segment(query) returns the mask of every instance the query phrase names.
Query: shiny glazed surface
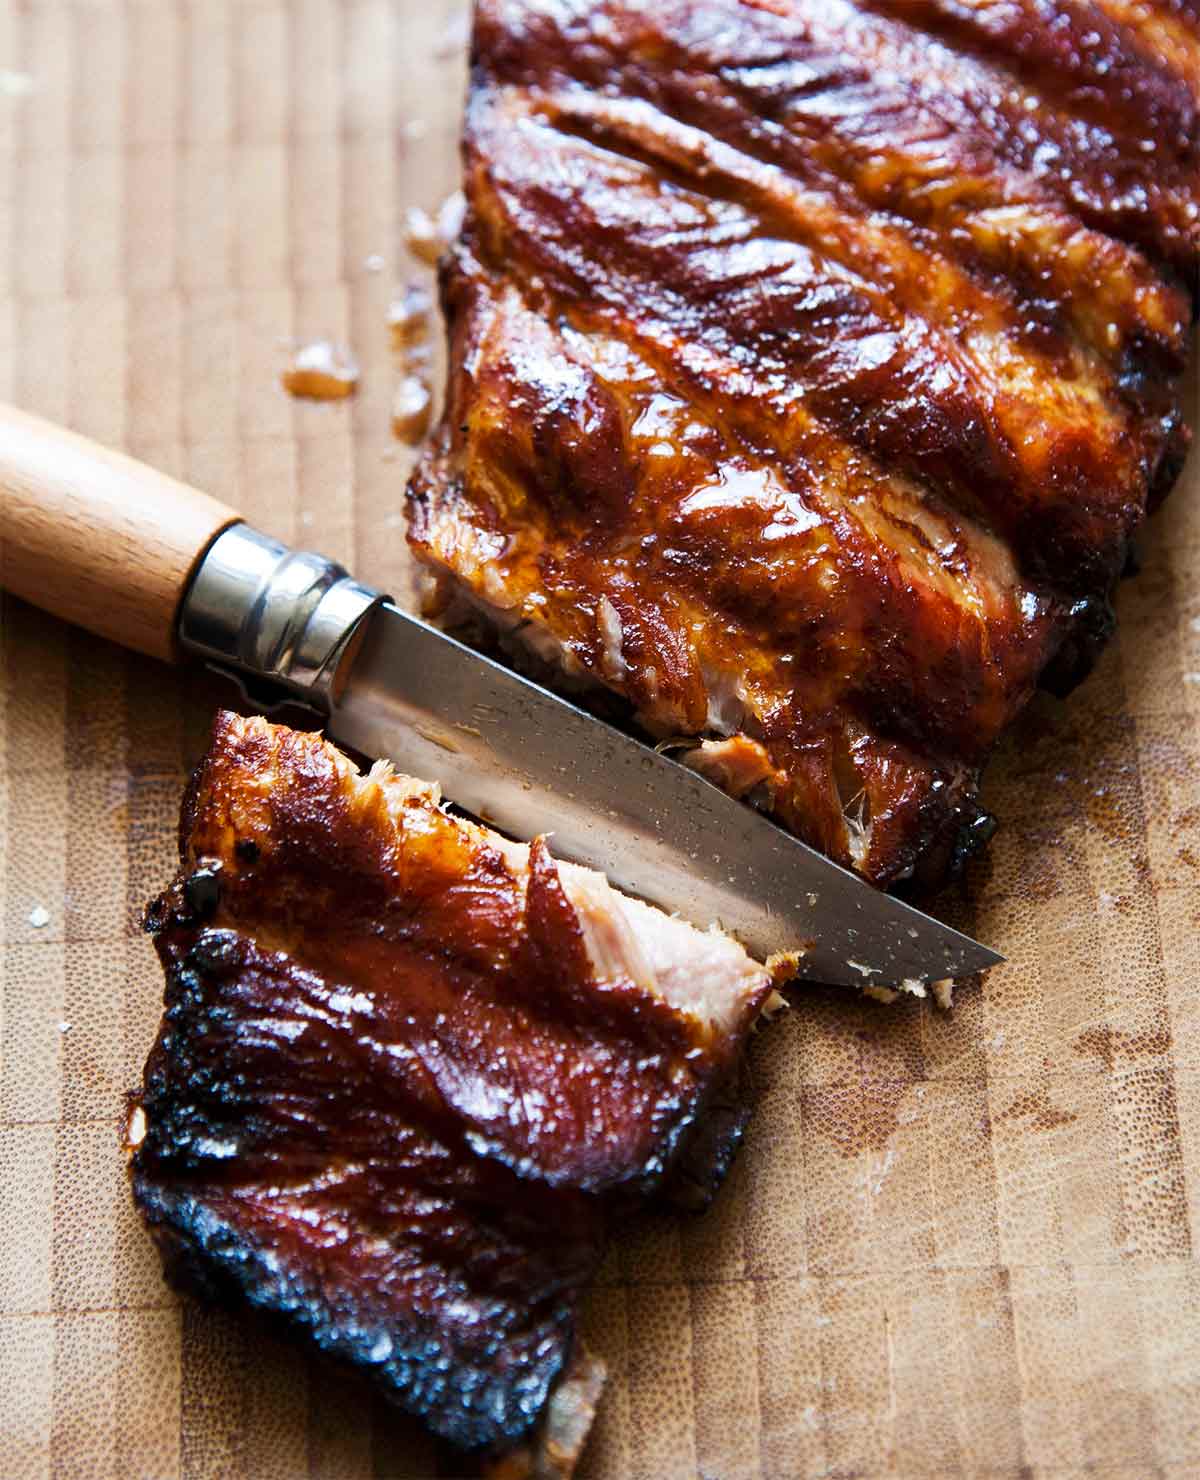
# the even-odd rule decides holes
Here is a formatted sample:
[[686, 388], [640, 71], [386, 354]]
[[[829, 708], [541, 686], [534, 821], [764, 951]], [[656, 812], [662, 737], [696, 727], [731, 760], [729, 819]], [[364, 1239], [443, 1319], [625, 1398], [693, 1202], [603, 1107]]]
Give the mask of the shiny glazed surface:
[[435, 790], [377, 769], [365, 777], [321, 738], [223, 713], [183, 810], [180, 875], [147, 914], [167, 976], [166, 1013], [146, 1067], [131, 1163], [134, 1193], [174, 1280], [214, 1298], [253, 1304], [370, 1374], [391, 1398], [465, 1449], [504, 1449], [532, 1427], [572, 1358], [576, 1305], [599, 1260], [608, 1217], [658, 1188], [706, 1099], [726, 1076], [770, 983], [737, 949], [719, 1030], [622, 973], [616, 954], [595, 965], [584, 920], [543, 841], [521, 848], [442, 812]]
[[411, 546], [454, 593], [569, 680], [615, 690], [655, 736], [698, 742], [694, 762], [875, 882], [935, 882], [988, 830], [977, 799], [977, 775], [996, 739], [1041, 681], [1063, 689], [1084, 673], [1112, 623], [1108, 600], [1145, 511], [1170, 488], [1187, 445], [1179, 398], [1200, 242], [1200, 21], [1190, 3], [952, 5], [930, 0], [715, 0], [657, 5], [483, 2], [477, 9], [465, 143], [466, 225], [442, 269], [452, 368], [445, 418], [410, 486]]

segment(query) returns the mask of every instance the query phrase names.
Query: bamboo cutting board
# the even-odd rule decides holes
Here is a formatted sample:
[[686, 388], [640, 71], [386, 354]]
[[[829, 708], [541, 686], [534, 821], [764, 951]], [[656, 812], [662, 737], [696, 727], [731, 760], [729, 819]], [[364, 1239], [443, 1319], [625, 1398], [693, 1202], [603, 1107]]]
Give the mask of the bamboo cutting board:
[[[782, 1480], [821, 1475], [1130, 1477], [1200, 1474], [1200, 874], [1200, 476], [1195, 465], [1145, 538], [1142, 575], [1121, 592], [1122, 635], [1068, 705], [1040, 700], [990, 773], [987, 798], [1005, 823], [989, 855], [945, 907], [1010, 958], [945, 1015], [912, 1000], [891, 1009], [813, 991], [752, 1047], [757, 1117], [732, 1181], [704, 1220], [647, 1222], [619, 1241], [593, 1297], [587, 1330], [613, 1372], [583, 1469], [587, 1480]], [[409, 457], [388, 436], [393, 368], [384, 317], [395, 288], [432, 276], [401, 250], [405, 208], [435, 208], [454, 183], [466, 15], [440, 0], [0, 0], [0, 396], [120, 446], [229, 500], [267, 531], [344, 559], [362, 577], [412, 599], [399, 510]], [[178, 794], [224, 689], [119, 652], [9, 601], [3, 609], [0, 763], [0, 1032], [0, 1475], [7, 1477], [430, 1477], [429, 1445], [360, 1389], [236, 1320], [181, 1303], [165, 1288], [124, 1186], [116, 1122], [156, 1026], [162, 982], [138, 912], [172, 872]], [[281, 336], [333, 335], [350, 343], [364, 371], [358, 397], [337, 405], [298, 404], [277, 388]]]

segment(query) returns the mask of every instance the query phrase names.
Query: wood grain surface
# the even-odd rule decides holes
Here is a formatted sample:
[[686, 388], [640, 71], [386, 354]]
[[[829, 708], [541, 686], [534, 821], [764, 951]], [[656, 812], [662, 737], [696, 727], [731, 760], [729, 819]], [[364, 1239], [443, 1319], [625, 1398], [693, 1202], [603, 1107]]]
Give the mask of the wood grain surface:
[[[991, 771], [986, 795], [1004, 823], [990, 854], [944, 908], [1010, 957], [945, 1016], [914, 1000], [891, 1009], [814, 991], [752, 1047], [758, 1112], [745, 1153], [712, 1214], [698, 1222], [650, 1221], [626, 1233], [606, 1265], [587, 1323], [613, 1374], [583, 1469], [588, 1480], [788, 1480], [804, 1476], [1189, 1476], [1200, 1473], [1200, 618], [1200, 479], [1194, 466], [1145, 537], [1142, 574], [1120, 594], [1121, 637], [1067, 705], [1040, 700]], [[384, 318], [395, 289], [432, 275], [401, 249], [406, 207], [435, 208], [453, 184], [464, 62], [461, 11], [437, 0], [0, 0], [0, 396], [128, 451], [231, 502], [263, 529], [345, 560], [362, 577], [412, 599], [400, 509], [409, 456], [388, 435], [394, 367]], [[110, 647], [6, 599], [0, 721], [0, 1033], [0, 1475], [7, 1477], [430, 1477], [434, 1461], [423, 1438], [346, 1381], [239, 1321], [179, 1301], [167, 1291], [125, 1191], [116, 1133], [123, 1092], [135, 1082], [157, 1021], [162, 982], [138, 912], [171, 872], [179, 791], [223, 688]], [[358, 396], [336, 405], [300, 404], [278, 389], [282, 337], [343, 338], [363, 366]]]

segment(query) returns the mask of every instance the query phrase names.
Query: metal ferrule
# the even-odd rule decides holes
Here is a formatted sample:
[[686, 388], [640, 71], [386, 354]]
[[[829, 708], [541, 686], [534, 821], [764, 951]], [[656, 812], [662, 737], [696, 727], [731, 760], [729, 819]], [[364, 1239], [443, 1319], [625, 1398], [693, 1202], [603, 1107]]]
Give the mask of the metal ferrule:
[[223, 531], [206, 553], [185, 596], [178, 623], [181, 646], [282, 699], [290, 697], [328, 713], [345, 679], [346, 662], [365, 617], [385, 598], [384, 594], [353, 580], [342, 566], [314, 553], [295, 551], [242, 523]]

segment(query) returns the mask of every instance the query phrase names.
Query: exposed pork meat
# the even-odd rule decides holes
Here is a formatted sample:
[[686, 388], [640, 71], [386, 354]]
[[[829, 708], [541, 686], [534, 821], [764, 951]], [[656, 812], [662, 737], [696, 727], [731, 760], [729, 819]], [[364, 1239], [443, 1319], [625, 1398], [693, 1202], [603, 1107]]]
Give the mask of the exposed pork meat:
[[616, 691], [655, 737], [740, 742], [695, 758], [835, 858], [885, 885], [912, 875], [933, 884], [988, 827], [976, 797], [979, 767], [1040, 680], [1062, 689], [1082, 673], [1110, 627], [1109, 597], [1137, 524], [1174, 481], [1187, 441], [1179, 403], [1200, 246], [1200, 23], [1192, 0], [1017, 0], [1005, 5], [902, 0], [480, 0], [476, 12], [464, 154], [467, 209], [462, 235], [442, 266], [452, 361], [445, 417], [409, 489], [411, 547], [459, 596], [566, 676]]
[[393, 1399], [455, 1445], [489, 1455], [531, 1444], [544, 1474], [568, 1474], [599, 1387], [600, 1369], [574, 1348], [575, 1310], [600, 1258], [606, 1226], [669, 1182], [709, 1101], [722, 1096], [744, 1037], [772, 990], [769, 975], [726, 935], [699, 930], [616, 892], [596, 873], [554, 861], [543, 840], [520, 846], [442, 810], [436, 788], [375, 768], [366, 775], [319, 737], [223, 713], [183, 806], [180, 874], [147, 914], [167, 977], [166, 1010], [130, 1123], [132, 1190], [174, 1281], [210, 1297], [266, 1310], [326, 1353], [358, 1365]]

